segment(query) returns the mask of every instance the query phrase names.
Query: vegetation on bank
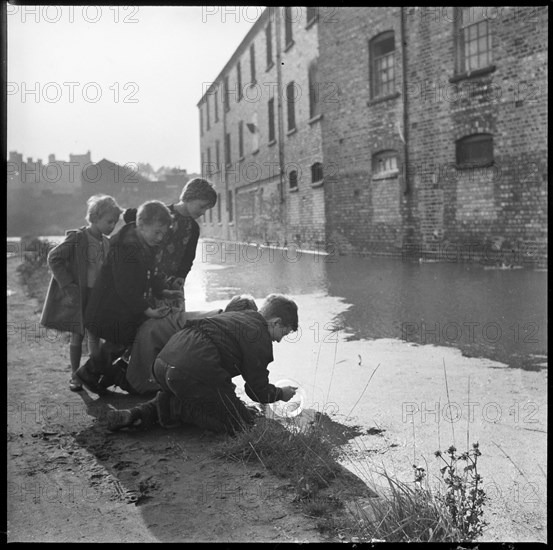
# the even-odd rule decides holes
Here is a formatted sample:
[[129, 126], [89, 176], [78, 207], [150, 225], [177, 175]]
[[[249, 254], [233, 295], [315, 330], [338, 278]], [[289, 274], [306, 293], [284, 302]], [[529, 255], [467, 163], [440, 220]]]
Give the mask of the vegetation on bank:
[[259, 464], [277, 476], [288, 480], [294, 492], [293, 502], [298, 504], [302, 513], [314, 519], [320, 532], [331, 539], [355, 542], [383, 541], [388, 542], [469, 542], [477, 540], [486, 525], [482, 517], [486, 497], [478, 469], [479, 446], [476, 442], [469, 451], [459, 454], [454, 446], [443, 452], [437, 450], [434, 456], [445, 464], [440, 470], [441, 486], [432, 490], [426, 478], [426, 469], [413, 464], [414, 480], [408, 483], [395, 479], [385, 471], [376, 473], [384, 482], [384, 489], [379, 489], [379, 496], [346, 501], [340, 490], [340, 460], [356, 460], [347, 456], [348, 451], [331, 443], [321, 422], [315, 422], [302, 429], [289, 420], [286, 427], [275, 420], [260, 417], [254, 426], [233, 437], [226, 438], [217, 445], [214, 456], [228, 460]]

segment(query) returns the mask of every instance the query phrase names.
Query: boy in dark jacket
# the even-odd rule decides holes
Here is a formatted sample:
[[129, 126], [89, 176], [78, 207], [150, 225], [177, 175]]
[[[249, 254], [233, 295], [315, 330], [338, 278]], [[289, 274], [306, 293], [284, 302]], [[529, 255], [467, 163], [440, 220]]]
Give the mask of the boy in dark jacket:
[[[165, 276], [168, 284], [173, 289], [183, 291], [184, 282], [190, 270], [195, 257], [200, 230], [198, 224], [195, 220], [202, 216], [207, 210], [215, 206], [217, 199], [217, 194], [213, 186], [207, 179], [195, 178], [185, 184], [177, 203], [168, 205], [172, 218], [172, 225], [161, 246], [162, 250], [161, 258], [158, 264], [158, 268], [161, 275]], [[126, 223], [136, 220], [136, 209], [130, 208], [125, 211], [123, 218]]]
[[[131, 346], [139, 326], [149, 318], [163, 318], [169, 311], [168, 305], [158, 305], [156, 299], [172, 299], [174, 291], [167, 289], [164, 280], [157, 275], [155, 254], [171, 224], [171, 215], [166, 206], [158, 201], [149, 201], [139, 206], [136, 223], [128, 223], [116, 234], [112, 237], [107, 260], [102, 267], [91, 294], [85, 313], [85, 328], [96, 337], [104, 339], [112, 346], [125, 348]], [[76, 375], [87, 389], [98, 393], [98, 381], [102, 373], [100, 361], [91, 361], [86, 363], [76, 371]]]
[[183, 329], [171, 337], [156, 359], [154, 366], [154, 375], [161, 389], [153, 400], [129, 410], [109, 411], [108, 416], [108, 429], [113, 431], [138, 424], [148, 425], [154, 421], [165, 427], [172, 427], [180, 423], [191, 423], [212, 431], [232, 434], [252, 424], [254, 420], [252, 414], [237, 396], [232, 378], [241, 374], [245, 382], [245, 391], [250, 398], [259, 403], [270, 403], [281, 400], [288, 401], [294, 396], [297, 388], [290, 386], [279, 388], [269, 383], [268, 364], [273, 361], [272, 342], [279, 342], [289, 333], [297, 330], [298, 324], [297, 304], [283, 295], [271, 294], [259, 312], [250, 310], [225, 312], [210, 318], [188, 321]]

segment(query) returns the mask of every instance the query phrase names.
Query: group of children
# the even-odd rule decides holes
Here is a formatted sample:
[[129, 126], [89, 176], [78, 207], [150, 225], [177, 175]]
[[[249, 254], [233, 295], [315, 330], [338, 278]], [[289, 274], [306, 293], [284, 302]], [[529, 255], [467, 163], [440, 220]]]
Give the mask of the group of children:
[[[65, 240], [49, 252], [48, 261], [52, 274], [41, 318], [44, 326], [71, 333], [69, 348], [71, 370], [70, 391], [88, 390], [99, 394], [116, 384], [130, 393], [155, 397], [133, 409], [112, 411], [108, 414], [108, 429], [114, 430], [133, 425], [146, 426], [156, 422], [166, 427], [189, 422], [219, 432], [233, 433], [253, 423], [253, 413], [236, 395], [232, 377], [243, 376], [247, 396], [260, 403], [291, 400], [297, 387], [277, 388], [269, 383], [267, 364], [273, 361], [272, 344], [298, 328], [297, 304], [283, 295], [269, 295], [260, 310], [250, 296], [236, 296], [225, 309], [208, 312], [186, 312], [184, 305], [184, 283], [194, 261], [199, 235], [197, 219], [216, 204], [217, 194], [209, 180], [195, 178], [186, 184], [177, 203], [166, 205], [159, 201], [149, 201], [124, 211], [111, 196], [97, 195], [88, 199], [87, 226], [68, 231]], [[90, 358], [81, 366], [82, 344], [86, 333]], [[109, 238], [122, 214], [125, 225]]]

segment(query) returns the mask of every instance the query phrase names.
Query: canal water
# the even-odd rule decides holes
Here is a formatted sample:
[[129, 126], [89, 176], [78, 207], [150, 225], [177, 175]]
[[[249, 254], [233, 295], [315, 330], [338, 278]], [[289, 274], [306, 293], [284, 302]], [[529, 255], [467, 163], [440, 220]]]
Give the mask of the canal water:
[[[250, 293], [261, 303], [264, 296], [274, 292], [296, 295], [334, 297], [340, 302], [340, 310], [335, 316], [332, 326], [343, 331], [350, 340], [390, 338], [416, 343], [456, 347], [466, 356], [487, 358], [504, 363], [511, 367], [532, 370], [545, 369], [547, 357], [547, 272], [529, 267], [520, 269], [488, 269], [481, 265], [455, 262], [423, 263], [378, 257], [367, 257], [312, 254], [295, 249], [285, 249], [200, 240], [193, 268], [187, 280], [187, 309], [210, 309], [217, 307], [237, 293]], [[8, 239], [9, 249], [17, 250], [16, 239]], [[47, 237], [52, 242], [60, 242], [64, 237]]]
[[486, 358], [502, 362], [512, 367], [533, 370], [544, 368], [547, 360], [547, 271], [528, 268], [516, 269], [490, 269], [478, 264], [458, 263], [423, 263], [378, 257], [316, 255], [293, 249], [288, 250], [216, 242], [202, 241], [199, 246], [193, 269], [197, 283], [194, 290], [203, 292], [207, 303], [228, 299], [237, 293], [250, 293], [257, 299], [274, 292], [296, 295], [325, 295], [338, 298], [343, 305], [343, 310], [335, 316], [334, 325], [348, 334], [348, 340], [391, 338], [417, 343], [457, 347], [465, 356]]

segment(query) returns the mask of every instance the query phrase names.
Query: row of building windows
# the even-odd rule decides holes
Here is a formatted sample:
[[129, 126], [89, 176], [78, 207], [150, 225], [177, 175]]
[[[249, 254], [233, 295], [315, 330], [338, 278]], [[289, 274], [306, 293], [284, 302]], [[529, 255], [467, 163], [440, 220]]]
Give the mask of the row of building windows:
[[[457, 62], [456, 72], [460, 74], [490, 67], [492, 62], [492, 44], [489, 23], [484, 11], [469, 7], [456, 8], [458, 14], [455, 18]], [[369, 43], [369, 66], [371, 99], [376, 99], [394, 94], [396, 81], [395, 66], [395, 35], [393, 30], [388, 30], [371, 39]], [[319, 107], [318, 94], [318, 63], [314, 60], [308, 68], [310, 117], [317, 116]], [[286, 99], [288, 103], [288, 122], [289, 130], [295, 128], [294, 107], [295, 95], [290, 87], [294, 83], [289, 83], [286, 89]], [[292, 29], [292, 17], [286, 14], [292, 9], [288, 6], [285, 10], [285, 43], [287, 47], [293, 44]], [[267, 55], [268, 68], [273, 62], [272, 45], [272, 25], [270, 21], [266, 27]], [[241, 100], [243, 96], [242, 76], [240, 60], [236, 65], [237, 77], [237, 101]], [[250, 47], [250, 60], [251, 84], [255, 84], [255, 51], [253, 43]], [[229, 99], [229, 78], [227, 74], [224, 78], [224, 107], [227, 112], [230, 108]], [[209, 94], [205, 99], [206, 121], [206, 128], [210, 130], [210, 119]], [[308, 22], [317, 20], [317, 8], [307, 8]], [[214, 98], [215, 121], [218, 122], [218, 94], [216, 89], [213, 94]], [[201, 133], [203, 134], [203, 124], [202, 109], [200, 109], [200, 117]]]
[[[493, 146], [493, 135], [485, 133], [480, 133], [463, 137], [456, 141], [456, 165], [458, 169], [489, 166], [494, 163]], [[384, 150], [374, 154], [372, 158], [372, 173], [378, 177], [393, 177], [399, 174], [399, 154], [394, 150]], [[219, 155], [219, 142], [217, 140], [215, 165], [211, 161], [211, 149], [207, 147], [207, 164], [204, 164], [204, 156], [202, 152], [202, 171], [208, 178], [220, 170]], [[319, 161], [311, 165], [311, 186], [324, 182], [323, 165]], [[291, 170], [288, 175], [289, 190], [294, 190], [298, 189], [298, 174], [296, 170]], [[230, 146], [230, 137], [228, 148]]]
[[[494, 159], [493, 152], [493, 135], [486, 133], [479, 133], [463, 137], [456, 141], [456, 165], [461, 168], [468, 166], [486, 166], [492, 164]], [[398, 154], [391, 149], [377, 153], [373, 156], [372, 169], [374, 174], [379, 175], [392, 174], [398, 172]], [[204, 164], [204, 153], [201, 154], [202, 167], [208, 177], [218, 172], [220, 168], [220, 145], [218, 139], [215, 143], [215, 165], [212, 165], [211, 148], [207, 147], [207, 164]], [[240, 159], [244, 158], [243, 121], [239, 121], [238, 138]], [[227, 132], [225, 142], [225, 156], [227, 165], [231, 163], [231, 136]], [[318, 166], [314, 165], [312, 183], [323, 180], [322, 174], [317, 173]], [[290, 188], [297, 187], [292, 182]], [[274, 123], [273, 125], [273, 137], [274, 135]]]
[[[493, 135], [484, 133], [467, 136], [456, 141], [456, 160], [458, 168], [490, 166], [493, 162]], [[394, 150], [385, 150], [374, 154], [372, 160], [372, 171], [375, 176], [386, 177], [396, 177], [399, 172], [398, 153]], [[311, 185], [315, 186], [324, 183], [323, 164], [318, 161], [310, 166]], [[290, 191], [298, 191], [298, 170], [291, 170], [288, 174], [288, 185]], [[227, 205], [228, 220], [231, 224], [234, 218], [233, 191], [227, 190]], [[222, 220], [221, 201], [221, 194], [218, 192], [217, 209], [217, 220], [219, 224]], [[204, 215], [204, 222], [213, 222], [213, 208]], [[208, 178], [211, 174], [211, 165], [209, 164], [206, 171]], [[217, 141], [217, 167], [218, 165], [219, 149]], [[210, 150], [208, 150], [208, 163], [210, 163]], [[202, 154], [202, 173], [204, 167]]]

